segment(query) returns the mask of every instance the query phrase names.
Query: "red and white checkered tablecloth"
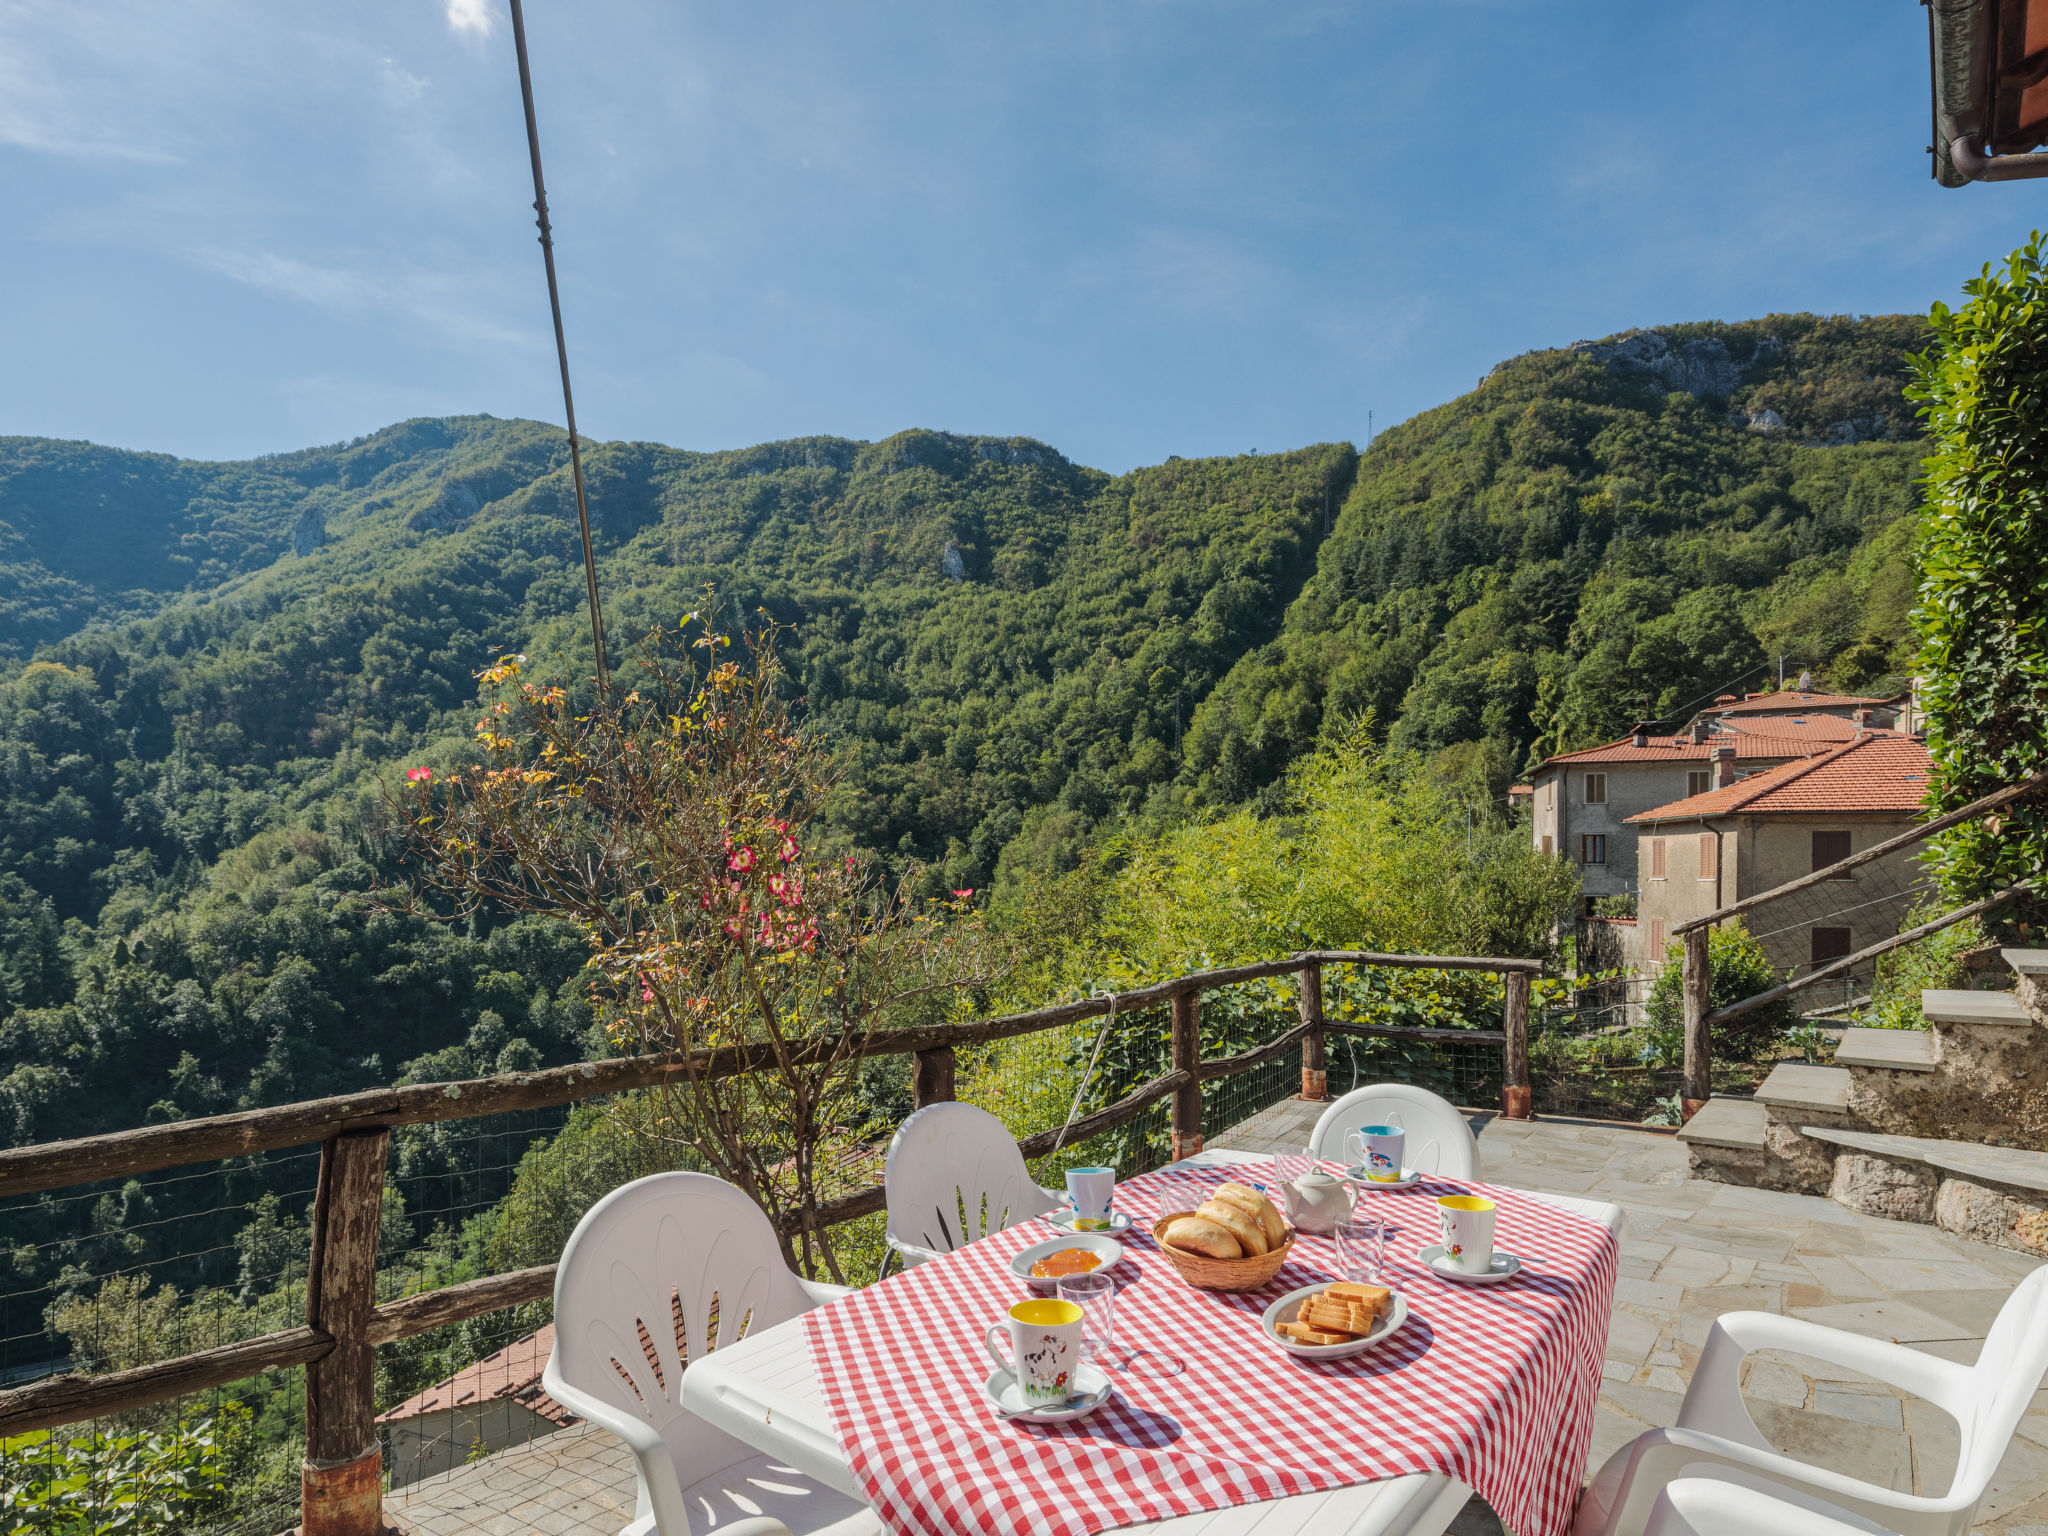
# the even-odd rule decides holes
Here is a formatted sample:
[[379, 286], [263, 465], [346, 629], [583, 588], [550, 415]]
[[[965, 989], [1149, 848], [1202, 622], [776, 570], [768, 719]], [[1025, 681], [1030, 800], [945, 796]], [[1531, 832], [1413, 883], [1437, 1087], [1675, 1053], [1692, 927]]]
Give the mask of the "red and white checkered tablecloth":
[[[1390, 1218], [1389, 1271], [1411, 1308], [1404, 1331], [1353, 1360], [1311, 1363], [1286, 1355], [1263, 1338], [1260, 1315], [1281, 1293], [1339, 1275], [1331, 1240], [1299, 1234], [1286, 1267], [1259, 1293], [1219, 1294], [1186, 1286], [1148, 1235], [1159, 1214], [1193, 1208], [1225, 1179], [1271, 1186], [1306, 1169], [1306, 1158], [1282, 1158], [1269, 1167], [1166, 1169], [1118, 1185], [1116, 1207], [1133, 1218], [1115, 1306], [1114, 1398], [1093, 1416], [1053, 1427], [997, 1419], [981, 1389], [991, 1369], [982, 1331], [1030, 1292], [1008, 1272], [1010, 1256], [1057, 1233], [1041, 1220], [1010, 1228], [806, 1315], [806, 1337], [841, 1446], [870, 1503], [896, 1533], [1010, 1531], [1066, 1536], [1421, 1472], [1442, 1472], [1474, 1488], [1519, 1536], [1561, 1536], [1569, 1527], [1591, 1435], [1617, 1265], [1617, 1237], [1597, 1224], [1507, 1189], [1432, 1177], [1406, 1193], [1374, 1192], [1360, 1204]], [[1523, 1259], [1523, 1274], [1502, 1286], [1466, 1287], [1437, 1279], [1413, 1255], [1438, 1240], [1437, 1195], [1480, 1192], [1498, 1204], [1496, 1244]], [[1122, 1349], [1148, 1351], [1117, 1369]]]

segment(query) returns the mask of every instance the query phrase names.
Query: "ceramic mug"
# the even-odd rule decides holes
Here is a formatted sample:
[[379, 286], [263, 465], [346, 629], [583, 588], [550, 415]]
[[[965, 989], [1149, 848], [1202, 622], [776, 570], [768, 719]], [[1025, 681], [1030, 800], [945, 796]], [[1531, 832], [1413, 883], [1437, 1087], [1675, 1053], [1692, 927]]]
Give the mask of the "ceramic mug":
[[1438, 1197], [1438, 1207], [1445, 1262], [1464, 1273], [1488, 1274], [1492, 1266], [1496, 1212], [1495, 1203], [1481, 1196], [1457, 1195]]
[[1112, 1167], [1079, 1167], [1067, 1170], [1065, 1182], [1076, 1221], [1106, 1222], [1110, 1214], [1117, 1171]]
[[1401, 1180], [1405, 1166], [1405, 1131], [1400, 1127], [1384, 1125], [1368, 1125], [1346, 1135], [1347, 1152], [1353, 1160], [1365, 1168], [1367, 1178], [1372, 1182], [1397, 1183]]
[[[1006, 1320], [992, 1325], [985, 1331], [985, 1346], [999, 1367], [1013, 1374], [1028, 1405], [1035, 1407], [1056, 1406], [1069, 1400], [1073, 1373], [1081, 1355], [1084, 1311], [1073, 1302], [1053, 1299], [1023, 1301], [1009, 1309]], [[1010, 1337], [1011, 1355], [1006, 1359], [995, 1341], [1003, 1331]]]

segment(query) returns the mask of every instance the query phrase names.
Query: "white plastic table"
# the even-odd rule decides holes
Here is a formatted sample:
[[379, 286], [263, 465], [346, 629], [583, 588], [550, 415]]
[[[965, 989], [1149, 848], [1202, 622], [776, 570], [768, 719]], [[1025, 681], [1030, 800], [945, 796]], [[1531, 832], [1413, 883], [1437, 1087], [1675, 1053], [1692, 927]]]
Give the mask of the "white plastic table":
[[[690, 1411], [738, 1439], [857, 1499], [865, 1496], [840, 1449], [803, 1334], [803, 1319], [796, 1318], [724, 1347], [689, 1366], [682, 1383], [682, 1402]], [[1122, 1532], [1183, 1536], [1441, 1536], [1472, 1494], [1464, 1484], [1442, 1474], [1428, 1472], [1118, 1528]], [[1621, 1234], [1625, 1217], [1619, 1206], [1555, 1194], [1527, 1192]], [[1212, 1149], [1178, 1166], [1270, 1163], [1271, 1155]]]

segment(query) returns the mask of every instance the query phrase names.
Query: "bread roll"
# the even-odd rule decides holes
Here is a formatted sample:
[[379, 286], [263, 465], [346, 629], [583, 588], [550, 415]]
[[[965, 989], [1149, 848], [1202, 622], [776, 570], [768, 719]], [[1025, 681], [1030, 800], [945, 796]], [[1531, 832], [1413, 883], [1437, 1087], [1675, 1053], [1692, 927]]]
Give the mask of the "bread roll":
[[1167, 1245], [1186, 1252], [1202, 1255], [1214, 1259], [1236, 1259], [1244, 1256], [1243, 1248], [1231, 1230], [1199, 1215], [1185, 1215], [1168, 1224], [1162, 1239]]
[[1196, 1214], [1229, 1230], [1238, 1241], [1247, 1256], [1258, 1256], [1265, 1254], [1270, 1247], [1261, 1223], [1241, 1207], [1228, 1202], [1212, 1199], [1197, 1207]]
[[1287, 1235], [1287, 1227], [1283, 1216], [1274, 1203], [1259, 1191], [1235, 1182], [1226, 1182], [1218, 1187], [1213, 1198], [1228, 1201], [1241, 1207], [1259, 1221], [1267, 1239], [1268, 1251], [1280, 1245]]

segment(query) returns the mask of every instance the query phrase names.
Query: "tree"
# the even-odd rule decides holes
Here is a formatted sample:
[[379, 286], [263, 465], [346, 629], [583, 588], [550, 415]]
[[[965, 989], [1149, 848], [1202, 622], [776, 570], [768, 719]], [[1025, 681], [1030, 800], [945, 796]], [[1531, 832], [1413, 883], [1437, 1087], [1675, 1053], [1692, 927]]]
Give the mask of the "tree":
[[987, 984], [995, 968], [964, 889], [932, 910], [911, 898], [915, 872], [889, 889], [857, 853], [827, 853], [811, 840], [837, 775], [816, 736], [796, 727], [782, 698], [772, 631], [746, 639], [744, 664], [727, 656], [732, 641], [690, 617], [672, 631], [655, 630], [637, 656], [640, 684], [622, 697], [577, 703], [565, 688], [526, 681], [521, 658], [507, 657], [483, 675], [494, 698], [476, 732], [487, 760], [437, 782], [426, 768], [413, 769], [408, 815], [415, 904], [462, 916], [486, 907], [551, 916], [573, 925], [590, 946], [590, 980], [610, 1039], [621, 1048], [674, 1054], [682, 1071], [664, 1114], [632, 1123], [692, 1153], [753, 1196], [772, 1218], [801, 1231], [806, 1264], [817, 1254], [838, 1277], [815, 1210], [835, 1172], [829, 1152], [856, 1132], [852, 1107], [864, 1045], [885, 1017], [900, 1026], [943, 1017], [962, 988]]
[[[1708, 934], [1710, 977], [1709, 1013], [1777, 986], [1781, 981], [1762, 946], [1741, 921], [1715, 925]], [[1783, 999], [1752, 1010], [1714, 1029], [1713, 1048], [1716, 1056], [1742, 1060], [1764, 1059], [1785, 1031], [1798, 1023], [1794, 1003]], [[1683, 943], [1673, 941], [1652, 986], [1646, 1009], [1648, 1025], [1671, 1065], [1682, 1059], [1684, 1018], [1683, 979]]]

